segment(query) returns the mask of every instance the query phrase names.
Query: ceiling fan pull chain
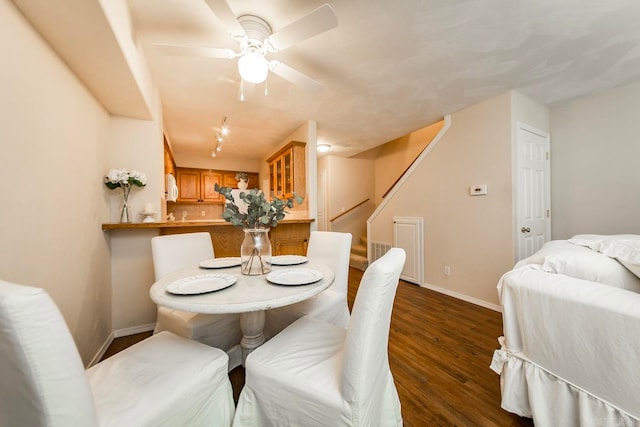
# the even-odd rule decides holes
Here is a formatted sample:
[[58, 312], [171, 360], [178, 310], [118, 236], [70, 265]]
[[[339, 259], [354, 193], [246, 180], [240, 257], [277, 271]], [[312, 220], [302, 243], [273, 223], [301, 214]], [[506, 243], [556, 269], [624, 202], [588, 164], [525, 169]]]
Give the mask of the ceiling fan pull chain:
[[244, 93], [243, 89], [244, 85], [244, 79], [241, 78], [240, 93], [240, 101], [244, 101]]
[[265, 81], [265, 90], [264, 95], [267, 96], [268, 94], [268, 77]]

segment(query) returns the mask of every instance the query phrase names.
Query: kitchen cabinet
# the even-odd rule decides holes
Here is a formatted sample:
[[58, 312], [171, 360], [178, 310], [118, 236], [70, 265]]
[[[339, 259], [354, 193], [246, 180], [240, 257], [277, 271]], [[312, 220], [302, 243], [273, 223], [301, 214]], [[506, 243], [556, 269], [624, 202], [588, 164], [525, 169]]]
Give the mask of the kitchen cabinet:
[[270, 191], [270, 197], [287, 198], [293, 197], [294, 193], [303, 197], [306, 193], [305, 162], [305, 143], [296, 141], [292, 141], [276, 153], [267, 159], [269, 167]]
[[222, 175], [220, 172], [212, 171], [204, 171], [200, 173], [201, 191], [201, 202], [219, 203], [223, 203], [224, 197], [219, 193], [215, 191], [215, 185], [222, 186]]
[[[237, 182], [235, 179], [236, 171], [208, 170], [192, 168], [178, 168], [175, 169], [177, 183], [179, 191], [178, 198], [175, 203], [192, 203], [221, 204], [225, 203], [224, 197], [215, 191], [215, 184], [232, 188], [237, 188]], [[259, 182], [259, 173], [247, 173], [249, 180], [249, 188], [258, 188]]]
[[166, 138], [164, 138], [164, 174], [171, 174], [175, 176], [175, 162], [170, 148], [167, 142]]
[[270, 230], [270, 239], [272, 246], [272, 251], [273, 255], [306, 255], [308, 242], [310, 235], [310, 229], [309, 224], [288, 224], [285, 226], [281, 226], [284, 224], [280, 224]]
[[200, 176], [199, 171], [184, 169], [176, 169], [176, 178], [179, 191], [177, 202], [198, 202], [200, 199]]
[[[242, 228], [232, 226], [226, 222], [205, 224], [184, 222], [169, 223], [125, 224], [117, 223], [105, 229], [145, 227], [158, 227], [160, 235], [198, 232], [205, 231], [210, 233], [217, 257], [235, 257], [240, 256], [240, 248], [245, 235]], [[296, 220], [282, 220], [277, 226], [270, 229], [269, 234], [272, 247], [272, 255], [306, 255], [308, 242], [310, 234], [310, 223], [314, 220], [304, 219]]]
[[225, 172], [223, 175], [223, 186], [233, 188], [237, 188], [237, 182], [235, 178], [235, 172]]
[[[235, 189], [237, 188], [237, 182], [235, 176], [237, 172], [225, 171], [223, 174], [223, 186], [228, 187]], [[247, 173], [248, 179], [249, 179], [248, 184], [248, 189], [259, 188], [259, 178], [258, 180], [259, 174], [257, 173]]]
[[177, 202], [203, 203], [208, 203], [219, 204], [223, 203], [223, 196], [215, 191], [215, 184], [222, 185], [222, 173], [217, 171], [213, 171], [182, 168], [176, 168], [177, 179], [177, 183], [179, 190]]

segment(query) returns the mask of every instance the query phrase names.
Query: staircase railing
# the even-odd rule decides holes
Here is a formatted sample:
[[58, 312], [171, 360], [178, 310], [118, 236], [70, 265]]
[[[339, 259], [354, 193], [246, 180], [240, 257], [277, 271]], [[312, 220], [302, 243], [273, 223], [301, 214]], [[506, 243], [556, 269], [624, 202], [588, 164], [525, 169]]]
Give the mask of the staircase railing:
[[329, 222], [333, 222], [339, 218], [345, 215], [354, 210], [360, 206], [366, 203], [370, 200], [368, 197], [367, 199], [362, 201], [358, 203], [352, 207], [337, 215], [329, 220]]

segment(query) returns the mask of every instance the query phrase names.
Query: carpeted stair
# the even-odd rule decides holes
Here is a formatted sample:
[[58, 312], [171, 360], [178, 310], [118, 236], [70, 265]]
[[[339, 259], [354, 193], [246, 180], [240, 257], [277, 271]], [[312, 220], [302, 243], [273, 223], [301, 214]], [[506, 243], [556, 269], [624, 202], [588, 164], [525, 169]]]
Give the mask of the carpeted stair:
[[362, 236], [359, 243], [354, 244], [351, 248], [350, 261], [350, 267], [356, 268], [363, 271], [367, 268], [368, 264], [367, 251], [367, 236]]

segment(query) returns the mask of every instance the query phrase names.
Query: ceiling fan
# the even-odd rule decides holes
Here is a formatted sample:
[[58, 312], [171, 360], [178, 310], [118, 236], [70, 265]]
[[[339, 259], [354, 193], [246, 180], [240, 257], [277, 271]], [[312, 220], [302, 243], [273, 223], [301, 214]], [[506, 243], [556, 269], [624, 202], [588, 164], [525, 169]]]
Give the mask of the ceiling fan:
[[337, 18], [333, 9], [329, 4], [325, 4], [274, 33], [265, 19], [252, 15], [242, 15], [237, 18], [225, 0], [205, 0], [208, 5], [230, 34], [240, 44], [238, 52], [229, 49], [163, 44], [154, 45], [163, 53], [170, 55], [193, 55], [214, 58], [238, 59], [238, 67], [240, 75], [243, 81], [256, 84], [265, 81], [270, 71], [288, 81], [310, 91], [316, 91], [321, 89], [321, 85], [311, 78], [289, 66], [277, 60], [267, 60], [266, 56], [270, 53], [281, 51], [297, 43], [329, 30], [337, 26]]

